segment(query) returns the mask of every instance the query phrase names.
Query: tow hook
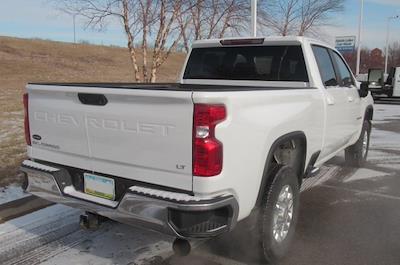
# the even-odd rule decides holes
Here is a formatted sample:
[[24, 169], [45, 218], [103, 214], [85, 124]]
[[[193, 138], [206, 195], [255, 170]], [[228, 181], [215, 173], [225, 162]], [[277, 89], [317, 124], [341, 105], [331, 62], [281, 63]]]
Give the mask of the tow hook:
[[87, 212], [84, 214], [80, 215], [80, 221], [79, 223], [81, 228], [87, 230], [89, 229], [94, 230], [99, 228], [101, 224], [107, 220], [107, 218], [93, 213]]
[[183, 257], [189, 255], [189, 254], [191, 250], [191, 245], [189, 241], [185, 239], [180, 238], [176, 238], [173, 243], [173, 245], [172, 247], [175, 254], [175, 255]]

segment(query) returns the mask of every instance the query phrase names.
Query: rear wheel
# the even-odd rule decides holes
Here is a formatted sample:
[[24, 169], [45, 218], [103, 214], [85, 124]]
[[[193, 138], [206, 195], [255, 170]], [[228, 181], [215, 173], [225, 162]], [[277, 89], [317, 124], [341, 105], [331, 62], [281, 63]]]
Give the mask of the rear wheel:
[[359, 138], [357, 142], [353, 145], [345, 149], [345, 160], [347, 165], [354, 167], [361, 167], [366, 161], [368, 155], [370, 139], [371, 125], [370, 121], [366, 120], [365, 120], [363, 124], [363, 127]]
[[258, 223], [254, 232], [258, 235], [258, 238], [260, 249], [263, 255], [268, 262], [272, 263], [281, 258], [287, 253], [295, 232], [295, 228], [297, 221], [299, 205], [299, 185], [297, 176], [291, 168], [287, 166], [279, 166], [274, 176], [272, 183], [265, 189], [263, 199], [258, 214], [257, 221]]

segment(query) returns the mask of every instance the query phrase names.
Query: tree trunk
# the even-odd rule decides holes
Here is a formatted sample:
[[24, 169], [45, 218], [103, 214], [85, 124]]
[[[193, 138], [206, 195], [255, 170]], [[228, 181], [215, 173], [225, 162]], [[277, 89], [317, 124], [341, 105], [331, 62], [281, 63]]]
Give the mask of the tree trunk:
[[143, 80], [144, 82], [148, 82], [147, 62], [147, 31], [145, 30], [143, 30], [142, 51], [143, 55], [143, 64], [142, 68], [143, 76]]
[[158, 68], [154, 67], [151, 69], [151, 73], [150, 82], [152, 83], [156, 82], [157, 74], [157, 69]]
[[189, 48], [189, 43], [187, 35], [187, 28], [189, 24], [190, 20], [189, 18], [187, 21], [184, 21], [183, 17], [181, 12], [177, 18], [178, 24], [179, 22], [180, 29], [182, 36], [184, 48], [187, 54], [189, 52], [190, 46]]
[[128, 0], [123, 0], [123, 19], [125, 32], [127, 35], [128, 40], [128, 44], [127, 45], [129, 50], [131, 62], [134, 69], [134, 77], [136, 82], [140, 82], [139, 67], [138, 69], [137, 61], [136, 52], [134, 48], [134, 41], [133, 36], [130, 30], [129, 22], [128, 7]]

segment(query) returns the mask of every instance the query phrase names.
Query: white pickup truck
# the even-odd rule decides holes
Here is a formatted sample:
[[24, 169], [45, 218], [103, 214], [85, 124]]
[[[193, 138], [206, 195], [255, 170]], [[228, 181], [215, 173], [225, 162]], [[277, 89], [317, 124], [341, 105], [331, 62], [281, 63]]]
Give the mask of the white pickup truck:
[[215, 236], [233, 229], [238, 221], [256, 215], [255, 238], [268, 261], [282, 257], [287, 250], [294, 233], [299, 206], [299, 189], [303, 178], [309, 176], [325, 162], [344, 149], [346, 162], [354, 166], [361, 166], [367, 157], [373, 112], [373, 101], [366, 84], [359, 85], [340, 54], [331, 47], [319, 41], [301, 37], [266, 37], [195, 41], [187, 59], [178, 84], [144, 84], [32, 83], [27, 85], [27, 92], [24, 96], [25, 112], [25, 129], [29, 159], [23, 162], [21, 168], [26, 178], [25, 188], [28, 192], [51, 201], [83, 209], [93, 216], [103, 216], [125, 223], [163, 232], [182, 240]]

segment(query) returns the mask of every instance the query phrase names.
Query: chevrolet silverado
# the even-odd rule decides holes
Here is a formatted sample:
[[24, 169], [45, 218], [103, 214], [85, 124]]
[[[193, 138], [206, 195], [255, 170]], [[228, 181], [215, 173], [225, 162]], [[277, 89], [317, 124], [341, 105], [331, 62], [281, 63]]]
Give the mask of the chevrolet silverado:
[[26, 141], [29, 158], [20, 166], [25, 176], [24, 187], [28, 192], [51, 201], [83, 209], [91, 216], [103, 216], [128, 224], [147, 228], [175, 236], [178, 243], [193, 238], [209, 238], [232, 230], [239, 221], [255, 215], [256, 225], [248, 239], [254, 239], [267, 260], [276, 260], [284, 255], [294, 234], [299, 208], [299, 191], [303, 178], [311, 176], [325, 162], [344, 150], [346, 162], [352, 166], [361, 167], [367, 158], [373, 111], [373, 102], [366, 84], [358, 84], [343, 57], [333, 48], [323, 42], [302, 37], [267, 37], [206, 40], [196, 41], [188, 55], [179, 81], [175, 84], [55, 83], [30, 83], [24, 96]]

